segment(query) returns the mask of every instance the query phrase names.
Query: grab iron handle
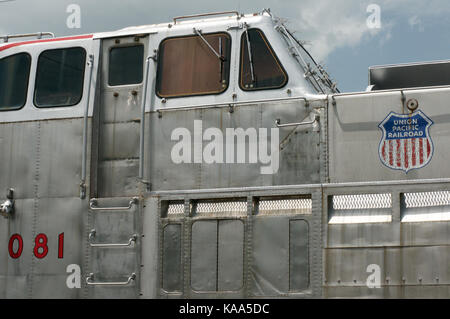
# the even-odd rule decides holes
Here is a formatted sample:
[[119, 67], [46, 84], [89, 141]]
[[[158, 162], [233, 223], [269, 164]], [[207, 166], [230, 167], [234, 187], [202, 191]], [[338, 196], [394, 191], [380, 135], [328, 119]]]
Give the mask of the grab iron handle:
[[318, 114], [317, 114], [313, 117], [315, 118], [311, 121], [307, 121], [298, 123], [295, 123], [281, 124], [281, 120], [279, 119], [278, 118], [275, 122], [277, 127], [279, 128], [288, 127], [299, 126], [303, 126], [312, 125], [319, 121], [320, 118]]
[[124, 286], [128, 285], [133, 281], [135, 280], [136, 276], [136, 275], [137, 274], [133, 273], [128, 277], [127, 281], [123, 282], [94, 282], [94, 274], [92, 273], [90, 273], [86, 279], [86, 284], [89, 285], [95, 285], [114, 286]]
[[0, 215], [1, 215], [6, 218], [7, 218], [11, 217], [14, 212], [15, 209], [14, 204], [14, 188], [13, 190], [12, 188], [8, 190], [7, 196], [7, 200], [6, 200], [0, 204]]
[[104, 248], [117, 247], [128, 247], [135, 243], [137, 239], [137, 234], [133, 234], [129, 240], [128, 243], [118, 244], [107, 244], [97, 243], [99, 244], [92, 243], [93, 238], [95, 238], [96, 234], [96, 230], [94, 229], [92, 229], [89, 235], [89, 240], [91, 248], [92, 247], [100, 247]]
[[128, 206], [126, 207], [97, 207], [97, 199], [95, 198], [91, 199], [90, 204], [90, 209], [94, 211], [98, 211], [100, 210], [104, 211], [109, 210], [109, 211], [122, 210], [127, 210], [131, 209], [133, 205], [138, 203], [139, 200], [138, 197], [133, 197], [130, 201]]

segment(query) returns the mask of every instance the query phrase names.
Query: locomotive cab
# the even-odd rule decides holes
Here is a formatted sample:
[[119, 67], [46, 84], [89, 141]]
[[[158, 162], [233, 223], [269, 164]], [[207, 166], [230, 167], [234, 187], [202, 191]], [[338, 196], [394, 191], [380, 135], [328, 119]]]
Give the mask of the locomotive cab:
[[[247, 298], [390, 297], [423, 296], [448, 297], [448, 241], [450, 168], [446, 164], [449, 126], [447, 105], [449, 88], [428, 73], [425, 87], [418, 87], [408, 79], [397, 81], [406, 68], [372, 68], [371, 87], [367, 92], [340, 93], [335, 83], [279, 19], [266, 10], [253, 16], [230, 12], [173, 18], [170, 23], [126, 28], [116, 31], [54, 39], [51, 33], [7, 36], [0, 49], [0, 190], [6, 190], [0, 205], [0, 298]], [[9, 40], [34, 35], [37, 39], [15, 42]]]

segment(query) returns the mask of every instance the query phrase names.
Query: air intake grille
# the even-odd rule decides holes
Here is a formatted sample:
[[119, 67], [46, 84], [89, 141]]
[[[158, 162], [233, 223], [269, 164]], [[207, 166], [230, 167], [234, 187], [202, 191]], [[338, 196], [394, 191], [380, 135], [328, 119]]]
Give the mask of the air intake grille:
[[312, 214], [312, 202], [311, 198], [298, 198], [296, 199], [266, 199], [260, 200], [259, 205], [258, 213], [261, 214]]
[[333, 210], [350, 210], [373, 209], [384, 209], [392, 207], [392, 198], [391, 194], [366, 194], [362, 195], [345, 195], [333, 196]]
[[435, 192], [413, 193], [404, 193], [404, 197], [406, 208], [430, 207], [443, 206], [450, 205], [450, 191], [441, 191], [439, 192]]

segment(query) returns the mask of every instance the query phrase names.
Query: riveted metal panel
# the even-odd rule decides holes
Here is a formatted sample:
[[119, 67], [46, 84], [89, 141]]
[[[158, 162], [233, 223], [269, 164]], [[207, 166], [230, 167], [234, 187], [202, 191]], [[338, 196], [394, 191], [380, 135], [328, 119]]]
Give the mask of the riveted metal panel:
[[[307, 184], [320, 183], [320, 177], [321, 166], [320, 157], [320, 132], [326, 124], [323, 119], [311, 126], [288, 127], [279, 129], [280, 143], [280, 158], [278, 174], [262, 176], [263, 181], [260, 186], [284, 185]], [[261, 127], [267, 128], [271, 128], [275, 127], [275, 120], [280, 119], [282, 124], [309, 121], [311, 112], [318, 112], [319, 114], [323, 111], [313, 109], [312, 105], [306, 107], [304, 101], [298, 100], [296, 101], [261, 104], [262, 120]], [[250, 105], [245, 111], [251, 113], [252, 110]], [[316, 106], [320, 106], [324, 102], [318, 102]]]
[[243, 280], [244, 232], [244, 222], [237, 220], [219, 220], [218, 239], [218, 266], [217, 287], [218, 291], [237, 291], [241, 289], [243, 284]]
[[[442, 288], [446, 289], [449, 283], [448, 257], [449, 253], [448, 246], [422, 247], [418, 247], [338, 249], [327, 250], [326, 291], [326, 297], [365, 297], [388, 298], [428, 298], [433, 295], [442, 297]], [[368, 289], [367, 280], [375, 273], [367, 270], [369, 265], [377, 265], [380, 270], [380, 288]]]
[[149, 197], [145, 199], [143, 207], [142, 225], [141, 254], [141, 274], [140, 278], [141, 282], [140, 284], [142, 296], [144, 298], [157, 298], [158, 296], [159, 286], [160, 282], [158, 274], [159, 262], [163, 257], [163, 255], [160, 251], [159, 239], [160, 235], [159, 230], [159, 210], [160, 206], [158, 197]]
[[[148, 37], [133, 37], [120, 38], [117, 43], [115, 39], [105, 39], [102, 43], [102, 58], [101, 83], [99, 107], [98, 154], [97, 197], [118, 197], [139, 194], [139, 150], [140, 114], [142, 98], [142, 83], [130, 85], [109, 86], [108, 82], [109, 68], [109, 56], [111, 48], [139, 45], [143, 45], [145, 57], [147, 55]], [[141, 68], [145, 68], [145, 59], [143, 59]]]
[[93, 249], [92, 257], [95, 261], [93, 263], [92, 272], [98, 276], [95, 277], [106, 279], [112, 279], [120, 277], [128, 277], [131, 273], [136, 272], [136, 250], [131, 247], [127, 247], [125, 248], [99, 248]]
[[178, 292], [182, 290], [182, 253], [182, 224], [168, 224], [163, 229], [163, 241], [162, 264], [163, 262], [162, 271], [162, 288], [168, 292]]
[[[372, 264], [379, 265], [379, 266], [384, 265], [385, 259], [385, 253], [383, 249], [353, 248], [355, 249], [326, 249], [325, 252], [326, 263], [325, 274], [325, 282], [326, 286], [365, 286], [369, 273], [366, 272], [368, 266]], [[382, 272], [381, 281], [385, 280]]]
[[450, 253], [450, 246], [430, 246], [424, 247], [419, 246], [415, 247], [406, 247], [396, 253], [400, 255], [403, 261], [403, 274], [406, 284], [439, 285], [450, 285], [450, 270], [448, 266]]
[[416, 285], [418, 286], [405, 287], [402, 292], [401, 297], [407, 299], [419, 298], [424, 299], [448, 299], [450, 294], [450, 285], [443, 285], [439, 286], [433, 285], [434, 286], [427, 285], [429, 286], [423, 285]]
[[6, 276], [0, 275], [0, 287], [2, 287], [0, 295], [3, 299], [23, 299], [27, 298], [27, 287], [29, 284], [29, 280], [30, 280], [28, 275], [20, 275]]
[[[77, 198], [40, 198], [38, 205], [38, 211], [34, 219], [34, 234], [46, 234], [48, 241], [47, 245], [48, 252], [44, 259], [34, 258], [34, 262], [33, 273], [45, 275], [54, 276], [56, 281], [57, 275], [66, 274], [66, 267], [71, 264], [82, 265], [83, 261], [82, 249], [85, 231], [84, 226], [84, 216], [87, 209], [87, 202]], [[59, 258], [58, 254], [59, 246], [59, 235], [64, 233], [63, 252], [63, 258]], [[60, 282], [54, 282], [55, 286], [62, 285], [67, 288], [64, 280]], [[38, 297], [43, 295], [35, 294]]]
[[[0, 275], [4, 278], [5, 286], [1, 286], [6, 298], [29, 298], [31, 293], [32, 285], [33, 261], [33, 252], [32, 245], [34, 245], [33, 227], [34, 215], [34, 209], [35, 201], [32, 199], [20, 199], [15, 201], [15, 212], [13, 216], [7, 220], [3, 219], [1, 222], [7, 224], [7, 231], [4, 238], [6, 244], [5, 249], [1, 256], [2, 260], [2, 268], [0, 271]], [[23, 248], [22, 253], [19, 258], [14, 259], [9, 255], [8, 244], [11, 236], [15, 234], [21, 235], [23, 242]], [[18, 252], [18, 242], [16, 241], [13, 246], [14, 252]]]
[[369, 247], [392, 246], [398, 246], [400, 243], [400, 229], [397, 224], [391, 223], [363, 223], [361, 224], [352, 224], [328, 225], [327, 246], [331, 248], [336, 247]]
[[[218, 264], [217, 278], [218, 282], [217, 290], [205, 291], [198, 291], [189, 286], [180, 294], [163, 294], [163, 297], [214, 298], [239, 298], [258, 297], [315, 298], [322, 296], [322, 271], [321, 218], [322, 196], [320, 190], [300, 186], [290, 188], [256, 189], [247, 191], [238, 189], [206, 192], [200, 191], [181, 193], [164, 192], [161, 201], [163, 210], [171, 209], [172, 215], [161, 212], [163, 227], [168, 223], [184, 223], [188, 230], [193, 228], [188, 225], [200, 222], [215, 222], [218, 226], [217, 256]], [[228, 241], [223, 241], [222, 223], [229, 224], [231, 233], [236, 232], [236, 228], [230, 224], [244, 223], [243, 246], [243, 282], [242, 289], [231, 291], [222, 290], [220, 281], [223, 276], [222, 272], [229, 269], [221, 265], [224, 246], [228, 249], [238, 252], [236, 248], [232, 248]], [[190, 247], [185, 242], [194, 244], [194, 235], [185, 230], [184, 259], [192, 267], [195, 259], [198, 264], [198, 255], [194, 256]], [[241, 210], [241, 201], [237, 200], [247, 194], [247, 216], [236, 214], [236, 209]], [[297, 227], [296, 222], [307, 223], [311, 230], [303, 232], [302, 227]], [[256, 220], [265, 220], [264, 228], [253, 225]], [[278, 276], [284, 278], [284, 291], [274, 285], [280, 286]], [[258, 212], [257, 207], [261, 201], [268, 201], [261, 206], [265, 208], [263, 213]], [[181, 211], [181, 198], [185, 198], [184, 203], [184, 215], [176, 213]], [[191, 268], [186, 266], [185, 276], [192, 276]], [[292, 235], [290, 232], [292, 220], [294, 225]], [[258, 268], [263, 268], [267, 272], [262, 274]], [[192, 278], [185, 278], [188, 283], [192, 283]], [[274, 264], [268, 265], [264, 257]], [[217, 242], [209, 240], [212, 247]], [[236, 263], [228, 267], [236, 269]], [[276, 253], [269, 259], [266, 255]], [[278, 257], [280, 250], [284, 257]], [[263, 275], [275, 277], [267, 279]], [[279, 267], [280, 261], [285, 267]], [[259, 253], [260, 259], [254, 257]], [[275, 284], [267, 282], [271, 279]], [[214, 275], [210, 278], [214, 282]], [[273, 234], [274, 229], [279, 231]]]
[[217, 291], [217, 227], [218, 225], [216, 220], [206, 220], [204, 221], [197, 221], [192, 224], [191, 276], [191, 286], [193, 290], [201, 292]]
[[123, 160], [103, 161], [98, 165], [98, 192], [99, 196], [106, 197], [134, 195], [139, 193], [139, 181], [138, 177], [139, 173], [139, 159], [127, 159]]
[[133, 235], [137, 235], [135, 242], [125, 247], [92, 247], [88, 244], [89, 263], [87, 273], [93, 273], [95, 278], [91, 281], [104, 283], [113, 282], [126, 282], [133, 272], [136, 274], [136, 278], [125, 285], [112, 286], [96, 285], [88, 285], [88, 297], [93, 298], [135, 298], [139, 295], [140, 289], [140, 267], [141, 235], [142, 231], [140, 219], [140, 212], [142, 205], [141, 201], [132, 205], [130, 209], [125, 209], [109, 211], [107, 208], [121, 207], [126, 207], [130, 201], [130, 198], [105, 198], [97, 199], [96, 207], [106, 209], [90, 211], [90, 220], [89, 229], [96, 229], [95, 237], [90, 239], [92, 244], [128, 244]]
[[[102, 88], [102, 103], [100, 112], [103, 123], [116, 123], [138, 121], [140, 118], [142, 91], [142, 85], [129, 85], [125, 86], [120, 86], [109, 88]], [[136, 95], [131, 94], [135, 90]], [[114, 97], [114, 93], [118, 93], [118, 95]], [[103, 61], [106, 63], [107, 59]], [[104, 70], [103, 72], [108, 72]]]
[[101, 155], [101, 160], [124, 159], [135, 159], [139, 158], [139, 132], [140, 124], [133, 122], [126, 122], [124, 123], [106, 123], [102, 124], [101, 139], [99, 154]]
[[308, 225], [306, 221], [302, 220], [291, 220], [289, 227], [290, 235], [289, 241], [290, 245], [289, 258], [289, 291], [301, 291], [307, 289], [309, 286], [309, 252], [308, 254], [309, 238]]
[[40, 122], [40, 140], [39, 159], [36, 160], [39, 167], [39, 182], [38, 197], [78, 197], [80, 192], [79, 187], [81, 175], [83, 136], [83, 119], [68, 119], [66, 120], [58, 120], [44, 121]]
[[408, 246], [433, 245], [448, 245], [450, 242], [450, 222], [422, 222], [418, 223], [401, 223], [401, 241], [403, 245]]
[[81, 297], [82, 290], [76, 288], [70, 289], [66, 286], [66, 281], [70, 273], [61, 272], [61, 274], [35, 274], [33, 278], [33, 292], [34, 298], [39, 299], [76, 299]]
[[[228, 187], [241, 186], [245, 178], [246, 184], [255, 185], [260, 184], [260, 164], [249, 164], [249, 141], [247, 137], [245, 148], [245, 158], [246, 164], [237, 164], [237, 138], [234, 142], [235, 146], [233, 164], [208, 164], [203, 162], [201, 166], [201, 183], [198, 188], [202, 189]], [[232, 143], [226, 138], [226, 128], [241, 128], [245, 130], [249, 128], [257, 128], [261, 127], [261, 117], [259, 111], [259, 107], [255, 106], [250, 112], [249, 109], [238, 107], [231, 114], [227, 108], [211, 109], [205, 109], [201, 111], [201, 117], [203, 129], [205, 131], [210, 128], [216, 128], [222, 131], [223, 137], [223, 145]], [[223, 163], [227, 162], [226, 159], [226, 148], [223, 146]], [[204, 150], [211, 141], [203, 141], [202, 144]], [[182, 169], [181, 164], [177, 169]]]
[[262, 217], [254, 219], [253, 238], [253, 262], [251, 270], [253, 282], [252, 285], [252, 294], [256, 296], [275, 296], [281, 293], [287, 293], [289, 290], [289, 220], [285, 217]]
[[[136, 288], [136, 280], [128, 286], [121, 286], [117, 287], [111, 286], [98, 286], [93, 289], [89, 297], [91, 299], [137, 299]], [[96, 277], [96, 280], [113, 281], [127, 281], [128, 276], [117, 276], [113, 278]]]
[[324, 260], [323, 247], [323, 237], [326, 232], [324, 229], [322, 222], [324, 205], [322, 200], [323, 196], [323, 191], [319, 188], [313, 188], [311, 189], [306, 189], [303, 191], [311, 191], [313, 215], [309, 221], [308, 219], [309, 227], [309, 247], [308, 245], [310, 268], [309, 266], [310, 276], [310, 293], [306, 296], [313, 298], [321, 298], [323, 295]]
[[[207, 189], [235, 187], [242, 187], [298, 184], [320, 182], [320, 128], [317, 123], [315, 127], [301, 128], [276, 128], [275, 121], [280, 118], [283, 122], [302, 121], [308, 116], [312, 110], [305, 107], [303, 100], [291, 102], [272, 102], [234, 107], [231, 114], [228, 108], [208, 108], [188, 110], [176, 110], [153, 112], [150, 116], [150, 150], [159, 150], [149, 153], [150, 158], [145, 161], [150, 167], [149, 177], [152, 182], [152, 190]], [[258, 163], [249, 163], [249, 148], [248, 137], [245, 147], [246, 163], [237, 163], [236, 157], [232, 163], [226, 163], [226, 147], [223, 146], [223, 163], [207, 163], [201, 157], [202, 153], [198, 153], [198, 159], [194, 158], [194, 141], [199, 141], [196, 145], [201, 144], [203, 152], [210, 141], [202, 139], [202, 135], [208, 128], [216, 128], [222, 132], [224, 145], [231, 142], [226, 140], [226, 129], [255, 129], [259, 139], [259, 129], [265, 129], [267, 133], [267, 139], [262, 142], [267, 143], [270, 154], [272, 129], [279, 130], [279, 144], [281, 148], [278, 165], [273, 161], [274, 174], [262, 174], [262, 168], [270, 164], [262, 164], [258, 156]], [[174, 146], [186, 138], [191, 145], [186, 146], [190, 152], [189, 163], [176, 164], [172, 158], [171, 153]], [[188, 137], [182, 138], [176, 135], [172, 141], [172, 133], [177, 129], [182, 129]], [[194, 131], [194, 121], [201, 121], [201, 127], [197, 124], [197, 132]]]
[[[36, 142], [39, 137], [38, 122], [24, 122], [20, 123], [0, 124], [0, 161], [3, 165], [0, 165], [0, 174], [2, 177], [0, 180], [0, 191], [3, 192], [10, 188], [15, 188], [15, 198], [33, 198], [35, 190], [32, 182], [35, 175], [37, 150]], [[1, 193], [2, 197], [6, 195]]]
[[421, 179], [436, 179], [450, 176], [450, 171], [446, 160], [449, 156], [447, 144], [449, 123], [447, 102], [449, 94], [449, 88], [432, 89], [403, 90], [405, 102], [411, 99], [416, 99], [419, 103], [419, 109], [435, 123], [428, 130], [433, 143], [434, 151], [433, 157], [428, 165], [422, 168], [411, 171], [406, 175], [405, 171], [389, 169], [380, 161], [379, 148], [383, 133], [378, 126], [392, 112], [405, 115], [409, 112], [402, 101], [401, 90], [373, 93], [363, 93], [335, 96], [336, 106], [332, 106], [331, 102], [328, 110], [329, 126], [330, 181], [333, 183], [350, 182], [407, 180], [411, 181]]
[[[14, 234], [19, 234], [23, 240], [23, 252], [17, 259], [10, 258], [7, 247], [1, 261], [8, 264], [1, 268], [4, 276], [6, 298], [47, 298], [55, 296], [55, 290], [59, 292], [58, 298], [73, 298], [79, 295], [67, 287], [66, 282], [67, 276], [66, 269], [69, 264], [83, 265], [82, 249], [84, 233], [83, 220], [83, 210], [86, 210], [86, 203], [77, 198], [42, 198], [40, 199], [17, 200], [15, 215], [8, 220], [8, 230], [5, 237], [9, 237], [5, 240], [7, 246], [10, 237]], [[46, 255], [41, 258], [35, 257], [36, 236], [43, 233], [47, 239], [46, 245], [47, 251]], [[64, 241], [59, 242], [59, 236], [64, 232]], [[57, 256], [61, 245], [63, 256]], [[38, 252], [43, 254], [44, 250], [41, 247]], [[17, 251], [17, 240], [13, 247]], [[54, 289], [44, 289], [50, 286]]]
[[[0, 218], [0, 276], [5, 275], [6, 275], [6, 272], [9, 255], [8, 250], [8, 246], [11, 234], [10, 235], [9, 226], [10, 222], [9, 219]], [[2, 293], [2, 292], [1, 288], [0, 291], [0, 297]]]
[[185, 112], [172, 112], [164, 113], [160, 119], [157, 113], [152, 113], [149, 120], [150, 130], [150, 134], [148, 138], [150, 153], [145, 162], [150, 168], [149, 175], [152, 185], [152, 190], [187, 189], [198, 189], [200, 181], [200, 170], [201, 164], [188, 164], [178, 165], [173, 162], [171, 156], [171, 143], [172, 130], [176, 128], [187, 128], [193, 136], [194, 128], [194, 120], [198, 118], [199, 111]]
[[[126, 243], [133, 234], [137, 233], [136, 225], [137, 221], [137, 215], [138, 205], [133, 205], [129, 210], [119, 211], [96, 211], [92, 213], [93, 226], [92, 228], [96, 230], [95, 238], [91, 241], [94, 243]], [[126, 207], [131, 199], [129, 198], [115, 198], [113, 199], [97, 199], [97, 207]]]

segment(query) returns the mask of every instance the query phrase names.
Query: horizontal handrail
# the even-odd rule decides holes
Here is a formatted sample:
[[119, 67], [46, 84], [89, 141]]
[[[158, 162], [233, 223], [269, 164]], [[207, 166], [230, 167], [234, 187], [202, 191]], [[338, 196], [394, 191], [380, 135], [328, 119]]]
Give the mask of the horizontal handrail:
[[9, 39], [18, 38], [32, 37], [36, 37], [37, 39], [41, 39], [43, 35], [44, 36], [49, 36], [53, 38], [55, 38], [55, 35], [51, 32], [40, 32], [36, 33], [18, 34], [10, 35], [6, 35], [0, 36], [1, 39], [3, 39], [4, 43], [8, 42]]
[[139, 198], [137, 197], [133, 197], [129, 202], [129, 203], [127, 207], [98, 207], [96, 206], [98, 201], [96, 198], [91, 199], [90, 204], [90, 209], [94, 211], [111, 211], [124, 210], [128, 210], [132, 208], [134, 204], [137, 204], [139, 200]]
[[239, 17], [239, 13], [236, 11], [226, 11], [222, 12], [217, 12], [201, 14], [189, 15], [185, 16], [181, 16], [173, 18], [174, 24], [176, 24], [177, 20], [184, 19], [200, 17], [217, 15], [232, 14], [236, 14], [238, 18]]
[[94, 229], [92, 229], [89, 235], [89, 242], [91, 247], [111, 248], [112, 247], [129, 247], [136, 242], [137, 238], [137, 234], [134, 234], [132, 235], [127, 243], [120, 243], [116, 244], [112, 243], [111, 244], [101, 243], [92, 243], [93, 238], [95, 238], [96, 234], [96, 230]]
[[98, 285], [117, 286], [125, 286], [130, 284], [131, 282], [135, 280], [137, 274], [133, 273], [128, 277], [127, 281], [123, 282], [95, 282], [91, 280], [94, 280], [94, 274], [92, 273], [90, 273], [86, 279], [86, 284], [89, 285]]
[[[326, 101], [327, 96], [323, 95], [321, 99], [318, 95], [314, 100], [313, 98], [309, 99], [305, 97], [296, 97], [278, 98], [262, 99], [256, 100], [236, 101], [220, 102], [216, 103], [202, 104], [183, 106], [167, 107], [155, 109], [156, 112], [162, 112], [183, 110], [184, 111], [202, 108], [214, 108], [212, 107], [221, 108], [219, 107], [241, 106], [264, 103], [279, 102], [285, 102], [292, 101], [301, 100], [305, 101], [305, 107], [309, 107], [311, 102], [316, 101]], [[322, 106], [314, 106], [314, 108], [325, 108]]]
[[313, 125], [314, 124], [319, 121], [319, 115], [316, 114], [314, 117], [315, 118], [311, 121], [307, 121], [298, 123], [295, 123], [281, 124], [281, 120], [279, 119], [278, 118], [275, 122], [277, 127], [280, 128], [286, 127], [301, 126]]

